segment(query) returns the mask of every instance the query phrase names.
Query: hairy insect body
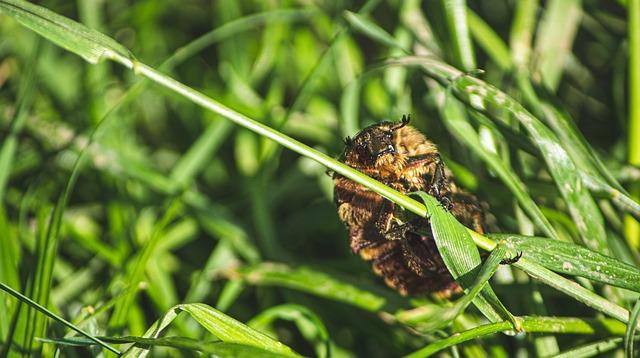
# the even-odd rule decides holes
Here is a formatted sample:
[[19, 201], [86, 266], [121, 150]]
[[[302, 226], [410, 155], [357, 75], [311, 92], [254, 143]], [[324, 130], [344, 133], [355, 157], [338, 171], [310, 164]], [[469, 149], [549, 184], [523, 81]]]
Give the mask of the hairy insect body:
[[[383, 277], [386, 283], [403, 295], [429, 293], [448, 296], [459, 288], [448, 272], [436, 247], [433, 237], [424, 233], [430, 233], [429, 220], [418, 218], [403, 222], [396, 215], [395, 204], [364, 187], [336, 173], [334, 177], [335, 186], [334, 197], [339, 217], [346, 225], [349, 231], [351, 249], [365, 260], [370, 262], [375, 273]], [[433, 195], [461, 222], [479, 232], [483, 232], [484, 224], [483, 212], [475, 197], [457, 187], [445, 168], [435, 145], [416, 129], [407, 125], [408, 119], [404, 117], [401, 123], [384, 122], [364, 129], [353, 139], [347, 138], [346, 147], [341, 159], [346, 164], [403, 193], [423, 191]]]

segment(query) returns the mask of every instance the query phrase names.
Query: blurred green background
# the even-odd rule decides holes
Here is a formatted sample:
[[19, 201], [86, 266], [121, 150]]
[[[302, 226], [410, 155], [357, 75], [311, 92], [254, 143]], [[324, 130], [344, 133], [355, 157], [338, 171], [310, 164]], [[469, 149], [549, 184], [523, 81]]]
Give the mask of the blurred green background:
[[[384, 319], [384, 313], [425, 303], [426, 298], [402, 298], [385, 286], [349, 248], [346, 230], [337, 217], [332, 197], [333, 183], [325, 168], [135, 76], [111, 62], [90, 65], [3, 16], [0, 20], [0, 136], [2, 143], [0, 179], [0, 281], [25, 293], [29, 286], [47, 307], [99, 335], [140, 335], [176, 303], [204, 302], [245, 323], [270, 307], [295, 302], [261, 328], [305, 356], [327, 355], [327, 345], [334, 356], [386, 357], [407, 354], [439, 338], [477, 325], [479, 318], [472, 309], [447, 330], [425, 335]], [[370, 124], [411, 114], [413, 121], [439, 147], [459, 183], [489, 204], [491, 231], [546, 236], [525, 214], [504, 184], [469, 145], [455, 136], [443, 120], [442, 100], [447, 91], [413, 67], [379, 65], [386, 59], [410, 55], [430, 55], [488, 82], [540, 114], [523, 81], [570, 118], [618, 182], [633, 191], [640, 177], [639, 163], [627, 164], [634, 151], [640, 151], [640, 134], [633, 134], [630, 118], [628, 15], [625, 2], [579, 1], [469, 1], [467, 16], [450, 10], [466, 8], [463, 1], [235, 1], [78, 0], [37, 2], [45, 7], [113, 37], [144, 62], [244, 114], [337, 158], [343, 149], [343, 138]], [[561, 240], [576, 241], [581, 233], [541, 159], [522, 150], [531, 145], [521, 127], [507, 119], [499, 129], [485, 119], [469, 115], [483, 148], [498, 154], [513, 175], [517, 175]], [[500, 270], [493, 287], [512, 313], [596, 317], [596, 313], [546, 287], [539, 287], [519, 271]], [[590, 336], [494, 335], [441, 354], [471, 356], [543, 356], [608, 336], [599, 331]], [[638, 227], [609, 201], [594, 195], [610, 249], [621, 260], [638, 265]], [[82, 149], [87, 151], [69, 195], [55, 244], [48, 241], [49, 215], [67, 187], [76, 161]], [[15, 299], [0, 293], [0, 341], [7, 350], [18, 310]], [[165, 335], [213, 339], [189, 318], [180, 316]], [[633, 301], [623, 294], [608, 295], [606, 286], [595, 289], [622, 305]], [[155, 355], [196, 355], [193, 351], [156, 348]], [[67, 332], [60, 325], [50, 325], [44, 336], [59, 337]], [[64, 348], [64, 356], [87, 354], [86, 348]], [[532, 300], [536, 294], [545, 299], [546, 314]], [[53, 345], [45, 345], [45, 354], [52, 354]]]

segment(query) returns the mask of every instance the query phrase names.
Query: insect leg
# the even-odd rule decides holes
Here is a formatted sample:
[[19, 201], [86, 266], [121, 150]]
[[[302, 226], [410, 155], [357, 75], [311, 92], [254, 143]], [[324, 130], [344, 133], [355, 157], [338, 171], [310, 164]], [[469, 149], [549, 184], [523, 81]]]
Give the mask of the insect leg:
[[511, 258], [507, 258], [501, 261], [500, 264], [505, 265], [510, 265], [515, 263], [519, 261], [519, 259], [523, 256], [523, 252], [519, 252], [517, 255]]

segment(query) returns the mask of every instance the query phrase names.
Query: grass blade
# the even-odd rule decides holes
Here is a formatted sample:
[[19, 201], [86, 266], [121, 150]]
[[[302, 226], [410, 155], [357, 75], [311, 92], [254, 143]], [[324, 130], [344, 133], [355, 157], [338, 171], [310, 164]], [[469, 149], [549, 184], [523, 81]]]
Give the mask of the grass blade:
[[601, 356], [602, 354], [612, 350], [619, 346], [622, 341], [622, 338], [609, 338], [605, 339], [568, 350], [554, 356], [554, 358], [576, 358]]
[[513, 62], [519, 71], [525, 71], [530, 61], [531, 47], [531, 41], [535, 28], [536, 16], [539, 4], [539, 0], [521, 0], [516, 3], [515, 17], [512, 23], [510, 34], [510, 46]]
[[29, 28], [63, 48], [75, 53], [89, 62], [94, 64], [99, 62], [104, 58], [113, 58], [117, 57], [132, 58], [130, 52], [124, 47], [109, 37], [97, 31], [90, 29], [79, 23], [62, 16], [43, 7], [35, 5], [23, 0], [1, 0], [0, 9], [25, 26]]
[[472, 44], [467, 21], [467, 8], [465, 0], [441, 0], [440, 3], [443, 8], [446, 24], [452, 45], [453, 53], [453, 57], [461, 68], [467, 71], [475, 70], [476, 66], [475, 56]]
[[625, 334], [624, 341], [625, 353], [625, 357], [630, 358], [635, 357], [634, 353], [635, 345], [634, 341], [635, 337], [635, 333], [637, 329], [637, 324], [640, 318], [640, 299], [638, 299], [631, 312], [630, 318]]
[[[454, 218], [452, 214], [445, 210], [437, 200], [424, 192], [417, 192], [416, 195], [422, 199], [430, 214], [429, 219], [432, 233], [438, 249], [449, 271], [457, 282], [466, 290], [473, 287], [474, 279], [481, 264], [480, 254], [470, 235], [460, 223]], [[516, 329], [514, 318], [502, 304], [488, 284], [482, 290], [480, 296], [473, 300], [475, 306], [491, 321], [495, 322], [505, 319], [513, 322]]]
[[[275, 358], [290, 357], [287, 355], [279, 354], [253, 346], [234, 343], [216, 342], [208, 342], [197, 339], [176, 336], [156, 338], [150, 338], [128, 336], [124, 337], [101, 337], [105, 341], [120, 344], [134, 343], [139, 346], [148, 348], [156, 346], [161, 347], [168, 347], [182, 350], [186, 352], [191, 351], [196, 351], [216, 357], [228, 357], [249, 358], [258, 357]], [[53, 339], [40, 339], [40, 341], [65, 346], [89, 346], [95, 343], [82, 337], [71, 337], [73, 338]]]
[[27, 304], [40, 312], [71, 329], [95, 343], [116, 354], [121, 354], [118, 350], [110, 346], [98, 338], [86, 332], [70, 322], [52, 312], [43, 306], [17, 291], [6, 285], [0, 282], [0, 289], [12, 295], [21, 301]]
[[[628, 163], [635, 166], [640, 166], [640, 0], [629, 0], [627, 12], [628, 20], [629, 62], [628, 69], [629, 73], [628, 82], [629, 89], [627, 102], [629, 106], [628, 139]], [[631, 247], [640, 248], [640, 218], [625, 217], [625, 235]], [[634, 199], [640, 198], [640, 184], [635, 183], [630, 189]]]
[[509, 71], [513, 65], [512, 61], [512, 57], [508, 49], [500, 37], [495, 33], [491, 27], [472, 11], [468, 9], [467, 12], [467, 17], [471, 34], [478, 44], [503, 71]]
[[261, 331], [268, 329], [272, 322], [278, 319], [293, 321], [301, 332], [310, 343], [317, 341], [316, 348], [316, 354], [320, 357], [331, 357], [331, 344], [328, 331], [321, 319], [313, 312], [309, 309], [303, 306], [295, 304], [283, 304], [265, 310], [248, 322], [248, 326]]
[[488, 235], [498, 241], [504, 240], [516, 251], [523, 252], [523, 256], [539, 264], [556, 272], [587, 278], [599, 282], [640, 292], [640, 270], [633, 266], [572, 243], [545, 238], [513, 235], [509, 234]]
[[[275, 340], [260, 332], [255, 330], [207, 305], [198, 303], [176, 305], [150, 327], [142, 338], [157, 338], [162, 332], [177, 316], [180, 312], [186, 312], [204, 328], [222, 341], [228, 343], [233, 343], [252, 346], [278, 354], [293, 357], [298, 356], [293, 350], [285, 345]], [[144, 357], [149, 353], [148, 349], [133, 347], [126, 351], [123, 357]]]
[[[622, 335], [624, 330], [624, 325], [612, 320], [585, 319], [566, 317], [562, 318], [556, 317], [519, 317], [517, 318], [524, 332], [553, 333], [558, 332], [590, 335], [596, 333], [601, 334], [618, 335]], [[429, 356], [448, 347], [487, 335], [506, 331], [512, 329], [511, 323], [507, 322], [500, 322], [479, 326], [463, 332], [459, 332], [449, 337], [430, 344], [421, 349], [406, 356], [408, 358], [416, 358]]]
[[497, 269], [501, 261], [506, 257], [507, 251], [505, 245], [499, 245], [492, 252], [484, 263], [473, 284], [465, 295], [457, 300], [450, 306], [436, 306], [430, 305], [396, 313], [395, 318], [400, 322], [411, 325], [421, 332], [426, 333], [443, 327], [449, 324], [459, 315], [463, 313], [466, 308], [475, 298], [487, 284]]
[[583, 241], [587, 247], [604, 253], [608, 251], [604, 229], [604, 221], [602, 215], [586, 187], [583, 183], [578, 170], [568, 154], [554, 133], [539, 120], [530, 113], [519, 103], [509, 96], [492, 86], [480, 80], [463, 74], [459, 71], [437, 60], [415, 57], [408, 57], [386, 62], [391, 64], [408, 65], [420, 65], [427, 76], [434, 78], [442, 84], [451, 88], [456, 96], [471, 108], [482, 113], [490, 113], [494, 110], [498, 113], [502, 113], [506, 110], [526, 128], [530, 136], [539, 149], [556, 184], [566, 203], [580, 233]]
[[379, 311], [387, 301], [382, 297], [360, 289], [347, 283], [339, 281], [326, 274], [317, 271], [302, 267], [293, 269], [281, 264], [267, 263], [263, 263], [257, 266], [231, 273], [231, 275], [240, 275], [239, 278], [250, 284], [263, 286], [280, 286], [298, 290], [353, 305], [369, 311]]
[[574, 38], [580, 23], [582, 9], [580, 0], [553, 0], [548, 3], [539, 27], [536, 37], [535, 53], [537, 60], [534, 72], [535, 76], [551, 90], [555, 91], [561, 78], [564, 67], [572, 47]]
[[409, 53], [409, 50], [400, 45], [391, 35], [377, 25], [361, 14], [345, 11], [344, 16], [347, 21], [350, 25], [352, 29], [356, 30], [357, 32], [361, 32], [365, 35], [391, 48], [400, 48], [404, 53]]
[[557, 233], [551, 224], [543, 214], [540, 209], [529, 194], [525, 185], [510, 167], [505, 164], [498, 154], [491, 152], [481, 145], [479, 136], [475, 130], [465, 119], [466, 115], [460, 107], [455, 99], [451, 98], [447, 92], [447, 96], [444, 105], [443, 121], [449, 130], [457, 140], [466, 145], [469, 149], [480, 157], [496, 174], [514, 195], [522, 207], [535, 223], [539, 229], [551, 238], [557, 238]]

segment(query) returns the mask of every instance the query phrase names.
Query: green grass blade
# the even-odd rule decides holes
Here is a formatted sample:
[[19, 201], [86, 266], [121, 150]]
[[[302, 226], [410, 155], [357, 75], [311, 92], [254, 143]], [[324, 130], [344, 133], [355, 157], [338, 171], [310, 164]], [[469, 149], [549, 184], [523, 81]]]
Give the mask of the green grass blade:
[[296, 304], [284, 304], [277, 306], [268, 308], [249, 321], [247, 325], [257, 330], [264, 331], [269, 328], [275, 320], [280, 319], [291, 321], [296, 323], [301, 332], [310, 343], [317, 341], [316, 348], [316, 354], [320, 357], [331, 357], [331, 344], [328, 331], [321, 319], [312, 311], [306, 307]]
[[71, 329], [95, 343], [116, 354], [121, 354], [118, 350], [110, 346], [98, 338], [86, 332], [70, 322], [59, 316], [43, 306], [26, 296], [6, 285], [0, 282], [0, 289], [12, 295], [21, 301], [25, 303], [47, 316]]
[[[204, 328], [222, 341], [228, 343], [234, 343], [252, 346], [278, 354], [289, 356], [298, 356], [293, 350], [285, 345], [256, 330], [255, 330], [236, 320], [207, 305], [198, 303], [176, 305], [150, 327], [142, 338], [157, 338], [177, 316], [180, 312], [186, 312]], [[144, 357], [149, 353], [148, 349], [133, 347], [126, 351], [123, 357]]]
[[3, 140], [2, 146], [0, 149], [0, 205], [4, 205], [4, 195], [14, 159], [18, 143], [18, 136], [21, 132], [29, 110], [36, 94], [35, 90], [38, 59], [41, 52], [41, 42], [37, 41], [36, 45], [30, 58], [30, 62], [26, 65], [25, 69], [26, 73], [23, 75], [17, 99], [17, 107], [10, 126], [9, 133]]
[[[629, 108], [628, 116], [629, 120], [627, 129], [628, 133], [628, 163], [634, 166], [640, 166], [640, 0], [629, 0], [627, 12], [628, 20], [628, 39], [629, 43], [628, 82], [629, 89], [627, 101]], [[640, 248], [640, 218], [625, 217], [625, 235], [630, 246], [637, 249]], [[640, 185], [635, 183], [630, 189], [634, 199], [637, 200], [640, 198]]]
[[495, 110], [502, 114], [505, 109], [525, 127], [533, 141], [538, 147], [556, 184], [566, 203], [586, 246], [593, 249], [604, 253], [608, 252], [603, 217], [587, 188], [583, 183], [578, 169], [553, 132], [515, 100], [496, 88], [478, 79], [464, 75], [459, 71], [437, 60], [415, 57], [407, 57], [387, 62], [402, 65], [420, 65], [427, 76], [434, 78], [445, 86], [450, 86], [456, 96], [471, 108], [482, 113], [490, 113]]
[[618, 347], [623, 340], [620, 338], [608, 338], [565, 351], [552, 357], [557, 358], [576, 358], [597, 357]]
[[[158, 244], [163, 237], [165, 228], [179, 215], [182, 209], [182, 205], [179, 200], [174, 199], [168, 206], [162, 217], [154, 226], [150, 236], [144, 242], [144, 246], [135, 259], [131, 261], [130, 265], [125, 271], [125, 283], [130, 287], [137, 287], [143, 280], [145, 276], [145, 271], [149, 262], [157, 251]], [[109, 321], [109, 326], [113, 329], [120, 329], [124, 328], [130, 315], [130, 310], [134, 304], [138, 290], [128, 290], [124, 295], [120, 297], [114, 308], [114, 312]]]
[[640, 270], [633, 266], [572, 243], [545, 238], [504, 234], [488, 235], [497, 240], [504, 240], [516, 251], [523, 252], [523, 256], [551, 270], [565, 274], [587, 278], [599, 282], [640, 292]]
[[536, 35], [535, 54], [537, 60], [534, 75], [546, 85], [550, 90], [555, 91], [561, 78], [564, 67], [572, 48], [573, 43], [581, 18], [582, 12], [580, 0], [553, 0], [548, 3], [544, 13]]
[[634, 357], [635, 344], [634, 342], [635, 338], [635, 334], [640, 317], [640, 300], [639, 298], [631, 311], [630, 319], [626, 330], [624, 339], [625, 355], [626, 358], [630, 358]]
[[507, 248], [503, 245], [499, 245], [491, 252], [490, 256], [486, 259], [468, 292], [449, 306], [439, 306], [429, 305], [409, 310], [401, 311], [395, 314], [395, 317], [398, 321], [412, 326], [421, 332], [426, 333], [443, 327], [450, 324], [456, 317], [463, 313], [468, 306], [488, 283], [500, 264], [507, 254]]
[[369, 37], [391, 48], [400, 48], [404, 53], [409, 53], [409, 50], [397, 42], [390, 34], [366, 17], [362, 15], [348, 11], [345, 11], [344, 16], [347, 21], [353, 30], [360, 32]]
[[453, 50], [453, 57], [458, 66], [462, 69], [468, 71], [476, 69], [475, 55], [470, 35], [468, 26], [466, 1], [462, 0], [440, 0], [440, 5], [442, 6], [446, 24], [450, 36], [451, 46]]
[[531, 218], [540, 230], [553, 239], [558, 237], [555, 230], [534, 201], [529, 194], [526, 186], [515, 173], [496, 153], [491, 152], [481, 145], [479, 136], [475, 130], [465, 119], [466, 114], [460, 107], [455, 99], [451, 98], [447, 92], [447, 96], [444, 106], [443, 120], [446, 126], [456, 139], [467, 146], [471, 151], [479, 156], [496, 174], [514, 195], [522, 207]]
[[[518, 320], [524, 332], [551, 333], [561, 333], [583, 334], [590, 335], [595, 334], [624, 335], [624, 325], [614, 320], [586, 319], [566, 317], [517, 317]], [[449, 337], [430, 344], [421, 349], [406, 356], [408, 358], [417, 358], [430, 356], [446, 348], [474, 339], [487, 335], [506, 331], [512, 329], [511, 323], [507, 322], [500, 322], [479, 326], [463, 332], [459, 332]]]
[[471, 34], [477, 43], [500, 68], [504, 71], [509, 71], [513, 65], [511, 53], [502, 40], [493, 30], [490, 26], [471, 10], [467, 10], [467, 17]]
[[256, 266], [231, 273], [231, 275], [237, 275], [249, 284], [263, 286], [280, 286], [302, 291], [330, 299], [350, 304], [369, 311], [378, 311], [384, 306], [386, 302], [385, 298], [338, 280], [328, 275], [315, 270], [303, 267], [293, 269], [281, 264], [267, 263], [263, 263]]
[[[301, 154], [317, 161], [335, 171], [377, 192], [413, 212], [424, 217], [427, 213], [424, 205], [397, 192], [389, 189], [383, 185], [341, 164], [327, 156], [316, 151], [290, 138], [228, 108], [196, 91], [177, 82], [140, 63], [131, 61], [128, 57], [114, 56], [114, 59], [129, 68], [133, 68], [137, 74], [146, 76], [180, 94], [194, 102], [240, 124]], [[567, 280], [523, 259], [515, 265], [521, 267], [534, 277], [589, 305], [622, 321], [628, 320], [628, 312], [620, 307], [605, 300], [589, 291], [579, 287], [571, 287]], [[437, 61], [433, 61], [424, 71], [431, 71], [433, 77], [438, 78], [443, 84], [448, 85], [450, 79], [460, 75], [457, 71], [448, 71]], [[482, 247], [493, 248], [493, 243], [485, 238], [474, 236], [476, 243]], [[420, 64], [424, 64], [425, 60], [421, 59]], [[506, 98], [498, 96], [501, 101]]]
[[209, 163], [211, 158], [222, 144], [224, 140], [231, 131], [232, 127], [229, 122], [220, 119], [208, 125], [206, 130], [198, 138], [185, 154], [178, 161], [171, 172], [170, 177], [173, 186], [177, 189], [186, 185]]
[[35, 5], [23, 0], [1, 0], [0, 5], [0, 10], [12, 17], [17, 21], [58, 45], [80, 56], [90, 63], [97, 63], [104, 58], [112, 58], [116, 56], [131, 58], [130, 52], [124, 47], [109, 37], [97, 31], [90, 29], [79, 23], [62, 16], [43, 7]]
[[[249, 345], [221, 342], [217, 341], [211, 342], [191, 338], [171, 336], [172, 337], [150, 338], [128, 336], [126, 337], [101, 337], [105, 341], [118, 344], [134, 343], [139, 346], [148, 348], [156, 346], [173, 348], [188, 352], [196, 351], [216, 357], [227, 357], [250, 358], [257, 357], [274, 358], [291, 357], [288, 355], [280, 354]], [[39, 339], [43, 342], [74, 347], [74, 346], [83, 347], [89, 346], [95, 343], [82, 337], [71, 337], [73, 338], [53, 339]]]
[[511, 28], [509, 41], [513, 62], [519, 71], [524, 71], [528, 67], [531, 53], [532, 39], [535, 29], [536, 17], [539, 4], [539, 0], [522, 0], [515, 3], [516, 7], [514, 19]]
[[268, 23], [287, 22], [293, 22], [310, 19], [317, 12], [312, 9], [281, 9], [254, 14], [231, 20], [220, 26], [200, 36], [186, 45], [180, 48], [168, 59], [163, 64], [160, 68], [167, 69], [174, 68], [201, 51], [215, 43], [231, 38], [240, 33], [250, 30]]
[[[425, 204], [429, 213], [429, 219], [432, 233], [438, 249], [447, 268], [455, 280], [466, 290], [473, 288], [474, 281], [481, 264], [480, 254], [472, 238], [463, 225], [456, 220], [451, 213], [445, 210], [437, 200], [424, 192], [415, 193]], [[473, 300], [474, 305], [493, 323], [505, 319], [516, 322], [497, 297], [489, 284], [482, 288], [481, 295]]]

